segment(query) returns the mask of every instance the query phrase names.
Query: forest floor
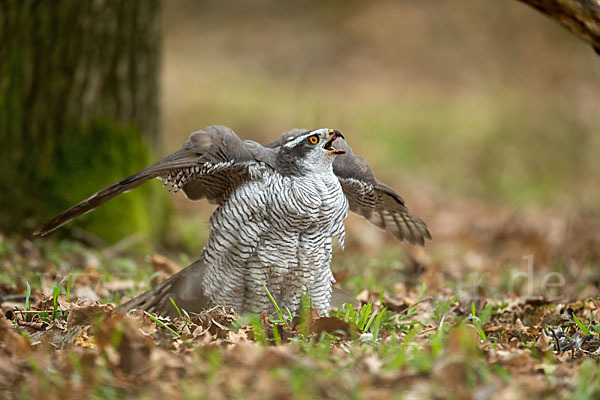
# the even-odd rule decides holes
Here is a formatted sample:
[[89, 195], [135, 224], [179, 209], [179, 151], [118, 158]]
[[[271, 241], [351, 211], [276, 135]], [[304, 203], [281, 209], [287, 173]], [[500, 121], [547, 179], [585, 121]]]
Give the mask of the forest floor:
[[335, 252], [333, 265], [338, 282], [346, 291], [356, 295], [361, 307], [347, 306], [326, 318], [317, 318], [309, 308], [292, 320], [284, 313], [239, 316], [222, 307], [191, 315], [182, 310], [181, 317], [171, 321], [136, 310], [126, 315], [114, 314], [114, 305], [180, 269], [176, 262], [156, 253], [148, 258], [131, 249], [131, 240], [100, 248], [71, 240], [0, 238], [0, 294], [2, 298], [0, 321], [0, 397], [5, 398], [183, 398], [492, 398], [597, 398], [600, 394], [600, 300], [598, 296], [600, 249], [600, 224], [592, 216], [561, 216], [552, 212], [504, 211], [474, 202], [449, 204], [441, 212], [428, 211], [434, 240], [423, 249], [403, 245], [353, 219], [348, 222], [348, 249]]

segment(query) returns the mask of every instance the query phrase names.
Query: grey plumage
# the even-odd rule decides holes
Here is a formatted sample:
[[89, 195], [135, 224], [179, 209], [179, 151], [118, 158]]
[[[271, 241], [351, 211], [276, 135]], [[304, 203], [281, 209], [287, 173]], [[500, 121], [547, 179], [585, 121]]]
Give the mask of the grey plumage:
[[239, 312], [271, 310], [272, 306], [261, 283], [262, 279], [279, 304], [289, 307], [292, 312], [299, 312], [302, 292], [308, 292], [315, 308], [321, 314], [325, 314], [330, 306], [333, 277], [330, 269], [332, 238], [336, 238], [343, 247], [345, 233], [343, 222], [349, 210], [358, 213], [377, 226], [388, 230], [398, 238], [422, 245], [425, 239], [431, 237], [425, 224], [408, 210], [402, 198], [389, 187], [375, 179], [365, 160], [354, 155], [339, 131], [323, 129], [313, 131], [295, 130], [284, 133], [280, 139], [265, 146], [249, 140], [242, 141], [230, 128], [213, 126], [192, 134], [182, 149], [151, 166], [100, 191], [46, 223], [34, 233], [44, 235], [82, 214], [90, 211], [118, 194], [129, 190], [154, 177], [162, 178], [171, 191], [183, 190], [191, 200], [205, 199], [219, 206], [210, 219], [209, 239], [198, 260], [149, 291], [121, 306], [121, 310], [139, 307], [148, 311], [171, 315], [175, 312], [168, 297], [172, 297], [180, 308], [196, 312], [208, 306], [226, 304]]

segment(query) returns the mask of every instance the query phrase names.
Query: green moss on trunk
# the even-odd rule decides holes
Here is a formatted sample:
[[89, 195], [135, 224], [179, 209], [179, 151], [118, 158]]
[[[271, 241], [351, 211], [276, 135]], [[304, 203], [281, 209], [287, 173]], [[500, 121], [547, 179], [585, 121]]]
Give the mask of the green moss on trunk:
[[[88, 196], [103, 186], [137, 171], [148, 164], [152, 148], [156, 146], [158, 113], [159, 0], [131, 1], [83, 2], [75, 0], [42, 1], [28, 0], [6, 0], [0, 4], [0, 232], [28, 232], [63, 209]], [[157, 203], [151, 199], [155, 190], [146, 185], [131, 193], [121, 196], [69, 226], [80, 226], [110, 242], [134, 232], [150, 233], [153, 220], [163, 220], [151, 214], [161, 214], [165, 201]]]

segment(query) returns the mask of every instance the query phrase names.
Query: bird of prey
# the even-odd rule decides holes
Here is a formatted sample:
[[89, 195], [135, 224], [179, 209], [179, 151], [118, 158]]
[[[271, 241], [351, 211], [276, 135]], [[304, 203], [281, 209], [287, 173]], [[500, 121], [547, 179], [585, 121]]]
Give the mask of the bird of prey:
[[121, 193], [126, 192], [153, 178], [161, 178], [174, 193], [181, 190], [192, 200], [206, 199], [218, 205], [210, 220], [210, 231], [207, 243], [200, 256], [195, 262], [143, 294], [120, 306], [120, 311], [138, 308], [164, 315], [177, 315], [170, 298], [181, 308], [195, 313], [211, 306], [225, 305], [239, 312], [272, 311], [273, 306], [264, 289], [263, 282], [279, 305], [286, 306], [294, 313], [300, 312], [302, 293], [308, 293], [315, 310], [321, 315], [328, 313], [332, 294], [333, 275], [330, 268], [333, 237], [343, 246], [345, 234], [344, 222], [349, 210], [359, 214], [378, 227], [388, 230], [398, 239], [421, 245], [431, 237], [426, 224], [413, 214], [395, 191], [375, 178], [365, 160], [353, 154], [340, 131], [331, 129], [302, 130], [296, 129], [284, 133], [280, 139], [265, 146], [250, 140], [241, 140], [229, 127], [211, 126], [191, 134], [182, 148], [157, 163], [103, 189], [63, 212], [36, 230], [35, 234], [44, 235]]

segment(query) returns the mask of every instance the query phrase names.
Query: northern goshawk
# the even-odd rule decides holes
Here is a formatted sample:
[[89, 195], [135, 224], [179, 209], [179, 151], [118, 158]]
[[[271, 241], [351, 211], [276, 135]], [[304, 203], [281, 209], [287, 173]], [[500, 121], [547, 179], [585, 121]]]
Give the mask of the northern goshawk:
[[421, 245], [431, 237], [426, 224], [409, 211], [401, 197], [389, 187], [376, 179], [364, 159], [354, 155], [339, 131], [330, 129], [304, 130], [297, 129], [284, 133], [280, 139], [265, 146], [249, 140], [241, 140], [229, 127], [212, 126], [192, 134], [180, 150], [151, 166], [103, 189], [49, 221], [34, 233], [44, 235], [121, 193], [131, 190], [151, 178], [160, 178], [175, 192], [182, 190], [192, 200], [205, 199], [219, 206], [210, 219], [210, 231], [207, 243], [200, 256], [195, 262], [147, 292], [122, 305], [121, 311], [138, 308], [164, 315], [177, 315], [170, 298], [181, 308], [194, 312], [216, 305], [232, 306], [237, 312], [254, 311], [271, 311], [273, 306], [264, 289], [262, 281], [280, 306], [287, 306], [294, 314], [300, 311], [302, 293], [308, 293], [317, 312], [323, 316], [329, 309], [334, 279], [330, 266], [333, 236], [344, 246], [344, 222], [349, 210], [359, 214], [378, 227], [389, 230], [398, 239]]

